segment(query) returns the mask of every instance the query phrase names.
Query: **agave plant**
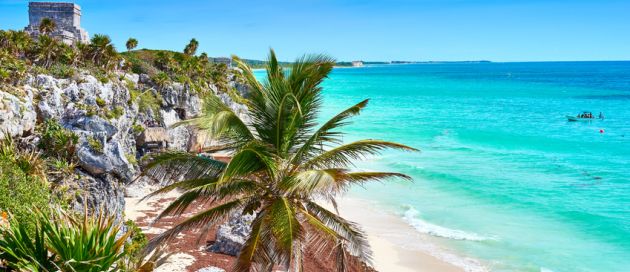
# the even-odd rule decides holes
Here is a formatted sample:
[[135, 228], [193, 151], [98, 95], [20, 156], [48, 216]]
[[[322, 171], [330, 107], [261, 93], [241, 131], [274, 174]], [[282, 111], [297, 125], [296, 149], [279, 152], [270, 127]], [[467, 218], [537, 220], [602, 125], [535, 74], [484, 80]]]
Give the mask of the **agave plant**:
[[129, 234], [124, 234], [117, 238], [121, 224], [115, 224], [114, 218], [108, 217], [101, 213], [97, 216], [89, 216], [86, 211], [82, 217], [68, 214], [57, 207], [51, 210], [50, 214], [37, 210], [32, 213], [37, 222], [37, 226], [34, 234], [30, 233], [20, 221], [10, 220], [9, 224], [2, 227], [2, 234], [0, 238], [0, 258], [6, 261], [12, 269], [31, 271], [79, 271], [92, 272], [116, 270], [116, 265], [124, 256], [123, 246]]
[[[5, 222], [0, 228], [0, 260], [4, 260], [8, 266], [19, 271], [58, 271], [57, 267], [55, 263], [56, 255], [50, 253], [46, 245], [46, 234], [41, 224], [38, 224], [34, 232], [27, 230], [26, 224], [21, 224], [11, 216], [9, 222]], [[41, 215], [39, 211], [36, 215]]]
[[154, 156], [148, 166], [147, 175], [178, 178], [184, 175], [186, 179], [174, 182], [149, 195], [149, 197], [176, 189], [183, 189], [183, 194], [171, 203], [155, 220], [170, 215], [182, 215], [193, 203], [210, 203], [210, 207], [194, 215], [149, 241], [148, 250], [164, 243], [186, 230], [199, 229], [203, 233], [232, 214], [255, 214], [251, 230], [234, 266], [234, 271], [270, 271], [276, 265], [300, 272], [306, 250], [327, 253], [341, 271], [347, 270], [350, 261], [359, 260], [369, 263], [372, 256], [365, 235], [358, 226], [322, 206], [320, 202], [330, 202], [336, 207], [335, 197], [354, 184], [391, 178], [409, 179], [407, 175], [390, 172], [354, 172], [349, 169], [353, 160], [376, 154], [388, 148], [412, 151], [416, 149], [400, 144], [378, 140], [362, 140], [343, 144], [339, 129], [345, 125], [367, 105], [368, 100], [361, 101], [318, 126], [317, 117], [322, 104], [320, 85], [332, 70], [335, 60], [323, 55], [308, 55], [296, 60], [288, 73], [280, 66], [272, 49], [267, 66], [267, 78], [264, 83], [258, 82], [250, 68], [239, 57], [234, 58], [251, 88], [250, 96], [248, 100], [249, 120], [243, 119], [216, 97], [208, 97], [203, 116], [184, 122], [203, 131], [213, 138], [225, 143], [225, 147], [232, 151], [232, 159], [227, 163], [186, 153], [166, 153]]
[[123, 246], [129, 234], [128, 232], [118, 237], [121, 229], [122, 223], [117, 223], [113, 217], [107, 216], [102, 212], [95, 216], [89, 216], [86, 208], [83, 217], [71, 215], [58, 208], [49, 215], [42, 215], [40, 222], [43, 230], [47, 235], [47, 245], [50, 251], [57, 256], [56, 263], [61, 271], [83, 271], [87, 272], [110, 271], [124, 256]]

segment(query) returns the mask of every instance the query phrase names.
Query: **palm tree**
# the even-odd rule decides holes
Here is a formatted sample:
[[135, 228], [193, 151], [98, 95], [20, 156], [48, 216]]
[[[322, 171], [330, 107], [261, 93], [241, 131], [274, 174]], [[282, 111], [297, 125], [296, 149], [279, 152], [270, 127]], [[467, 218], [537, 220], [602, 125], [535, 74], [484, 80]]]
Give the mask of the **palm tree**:
[[60, 56], [64, 63], [71, 66], [76, 66], [80, 63], [81, 53], [78, 47], [67, 45], [62, 43], [61, 45], [60, 43]]
[[60, 56], [62, 47], [56, 40], [48, 36], [40, 36], [36, 44], [35, 57], [36, 61], [40, 63], [43, 67], [50, 67], [56, 59]]
[[129, 38], [126, 43], [126, 45], [127, 51], [131, 51], [132, 49], [136, 48], [138, 44], [138, 40], [134, 38]]
[[95, 64], [103, 66], [104, 68], [110, 64], [112, 59], [117, 57], [117, 53], [113, 45], [109, 36], [99, 34], [95, 34], [92, 38], [89, 45], [91, 58]]
[[190, 56], [195, 55], [196, 52], [198, 48], [199, 43], [198, 42], [195, 38], [193, 38], [185, 48], [184, 51], [185, 54]]
[[0, 31], [0, 46], [8, 50], [8, 51], [16, 56], [21, 56], [25, 55], [33, 41], [28, 33], [24, 31], [19, 31], [10, 30], [6, 31]]
[[56, 26], [56, 24], [52, 19], [48, 18], [44, 18], [40, 21], [39, 28], [39, 32], [43, 35], [47, 35], [51, 33], [55, 30]]
[[317, 128], [316, 120], [322, 105], [320, 85], [332, 70], [335, 60], [323, 55], [307, 55], [297, 60], [287, 74], [279, 64], [272, 49], [267, 66], [267, 80], [263, 84], [257, 81], [250, 67], [237, 57], [233, 57], [251, 88], [248, 104], [250, 120], [244, 120], [215, 96], [209, 96], [202, 116], [182, 123], [204, 131], [233, 151], [232, 159], [226, 163], [186, 153], [165, 153], [153, 156], [145, 174], [160, 178], [185, 177], [184, 181], [176, 181], [148, 195], [150, 197], [176, 189], [183, 189], [183, 194], [171, 203], [155, 220], [172, 215], [182, 215], [190, 205], [209, 202], [211, 207], [196, 214], [149, 241], [149, 250], [175, 237], [184, 230], [201, 229], [203, 234], [210, 228], [232, 214], [255, 214], [251, 230], [234, 266], [235, 271], [269, 271], [275, 265], [301, 272], [303, 257], [307, 249], [330, 250], [336, 254], [334, 259], [340, 271], [347, 270], [349, 262], [359, 260], [369, 263], [372, 256], [365, 235], [357, 225], [320, 205], [320, 201], [327, 201], [336, 206], [335, 197], [353, 185], [395, 177], [409, 179], [407, 175], [390, 172], [354, 172], [348, 169], [353, 160], [376, 154], [385, 149], [417, 150], [404, 145], [380, 140], [363, 140], [342, 144], [342, 133], [338, 129], [345, 125], [367, 105], [367, 99], [341, 112]]

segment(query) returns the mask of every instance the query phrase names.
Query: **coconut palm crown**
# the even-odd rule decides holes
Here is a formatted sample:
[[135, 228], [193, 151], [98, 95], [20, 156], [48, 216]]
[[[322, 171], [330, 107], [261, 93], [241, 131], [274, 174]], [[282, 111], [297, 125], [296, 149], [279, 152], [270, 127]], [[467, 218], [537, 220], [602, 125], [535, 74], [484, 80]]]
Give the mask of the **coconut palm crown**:
[[188, 43], [184, 49], [184, 52], [185, 54], [190, 56], [195, 55], [199, 45], [199, 42], [194, 38], [190, 40], [189, 45]]
[[181, 215], [190, 205], [207, 204], [208, 208], [188, 218], [150, 241], [149, 250], [177, 236], [180, 232], [193, 229], [201, 230], [202, 237], [208, 230], [234, 213], [255, 215], [250, 233], [238, 257], [233, 271], [270, 271], [275, 266], [301, 272], [303, 257], [308, 250], [334, 261], [341, 272], [347, 270], [350, 263], [359, 260], [370, 263], [371, 253], [365, 235], [356, 224], [340, 217], [338, 213], [324, 208], [321, 203], [329, 202], [336, 208], [335, 197], [353, 185], [395, 177], [409, 179], [405, 174], [386, 172], [355, 172], [350, 170], [353, 161], [389, 148], [413, 151], [417, 150], [401, 144], [378, 140], [362, 140], [343, 144], [339, 129], [345, 125], [367, 105], [367, 99], [339, 113], [318, 127], [317, 116], [322, 105], [321, 84], [331, 71], [336, 61], [324, 55], [306, 55], [296, 60], [287, 72], [278, 63], [275, 53], [271, 50], [266, 68], [267, 76], [263, 83], [257, 81], [251, 69], [237, 57], [232, 57], [250, 86], [247, 119], [240, 116], [214, 96], [207, 98], [203, 116], [185, 122], [225, 144], [221, 147], [232, 151], [232, 159], [226, 163], [186, 153], [164, 153], [154, 156], [148, 166], [147, 175], [162, 178], [182, 178], [147, 196], [149, 197], [176, 189], [183, 189], [183, 194], [171, 203], [156, 219], [172, 215]]
[[49, 18], [43, 18], [40, 23], [39, 26], [39, 32], [44, 35], [47, 35], [51, 33], [55, 30], [56, 26], [56, 22]]
[[134, 38], [129, 38], [126, 43], [126, 45], [127, 51], [131, 51], [132, 49], [136, 48], [138, 44], [138, 40]]

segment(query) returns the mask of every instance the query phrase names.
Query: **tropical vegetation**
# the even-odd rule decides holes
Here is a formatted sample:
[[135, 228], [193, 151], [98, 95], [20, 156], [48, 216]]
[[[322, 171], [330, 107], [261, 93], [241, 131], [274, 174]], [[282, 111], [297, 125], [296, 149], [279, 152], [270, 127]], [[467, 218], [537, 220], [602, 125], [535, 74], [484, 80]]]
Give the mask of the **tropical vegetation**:
[[129, 38], [126, 43], [127, 52], [128, 51], [130, 51], [138, 46], [138, 40], [134, 38]]
[[127, 247], [133, 248], [133, 244], [127, 242], [128, 238], [133, 232], [122, 233], [122, 223], [117, 223], [116, 219], [103, 213], [96, 215], [88, 215], [86, 207], [82, 215], [68, 213], [57, 207], [48, 212], [37, 210], [32, 211], [31, 216], [36, 222], [35, 231], [29, 231], [23, 222], [10, 215], [0, 226], [0, 258], [9, 269], [16, 271], [32, 271], [51, 272], [55, 271], [70, 272], [130, 271], [145, 272], [151, 271], [158, 265], [159, 255], [154, 254], [146, 260], [141, 256], [131, 254]]
[[0, 144], [0, 212], [11, 211], [15, 219], [21, 222], [24, 229], [30, 233], [34, 231], [36, 222], [32, 217], [29, 208], [33, 205], [40, 207], [47, 207], [51, 199], [50, 185], [47, 181], [46, 163], [39, 153], [32, 151], [26, 151], [18, 149], [15, 143], [10, 139], [5, 139]]
[[350, 263], [356, 261], [370, 262], [371, 253], [364, 233], [356, 224], [345, 219], [337, 213], [322, 206], [326, 201], [336, 208], [335, 197], [353, 185], [393, 178], [410, 179], [402, 173], [351, 171], [352, 162], [389, 148], [411, 151], [415, 148], [391, 142], [368, 139], [343, 144], [341, 128], [349, 124], [350, 118], [359, 114], [369, 101], [365, 100], [345, 110], [318, 126], [318, 115], [322, 107], [321, 84], [331, 71], [335, 63], [333, 59], [324, 55], [307, 55], [296, 60], [289, 70], [282, 69], [272, 49], [266, 68], [266, 82], [259, 82], [248, 65], [237, 57], [233, 57], [250, 87], [250, 97], [246, 100], [249, 111], [247, 120], [241, 117], [215, 97], [207, 97], [204, 115], [181, 123], [204, 131], [233, 153], [231, 160], [227, 163], [192, 154], [171, 152], [152, 156], [146, 174], [164, 177], [186, 177], [151, 193], [149, 197], [177, 189], [183, 190], [183, 194], [172, 202], [157, 218], [184, 214], [189, 207], [204, 203], [210, 206], [152, 239], [147, 246], [149, 250], [167, 242], [183, 231], [201, 229], [202, 235], [210, 228], [233, 214], [253, 214], [255, 218], [251, 226], [251, 230], [234, 266], [234, 271], [270, 271], [275, 265], [301, 272], [306, 250], [331, 251], [339, 271], [345, 271]]

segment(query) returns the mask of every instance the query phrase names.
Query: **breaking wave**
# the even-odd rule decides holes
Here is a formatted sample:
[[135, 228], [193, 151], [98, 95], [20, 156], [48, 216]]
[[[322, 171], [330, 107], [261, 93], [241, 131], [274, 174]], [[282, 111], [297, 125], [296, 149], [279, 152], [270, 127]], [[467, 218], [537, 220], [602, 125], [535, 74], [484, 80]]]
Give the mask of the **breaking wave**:
[[414, 227], [417, 231], [434, 236], [457, 240], [481, 241], [488, 240], [494, 238], [485, 237], [477, 234], [455, 229], [451, 229], [430, 223], [420, 219], [419, 216], [419, 212], [415, 209], [413, 207], [407, 206], [403, 216], [403, 219], [409, 224]]

